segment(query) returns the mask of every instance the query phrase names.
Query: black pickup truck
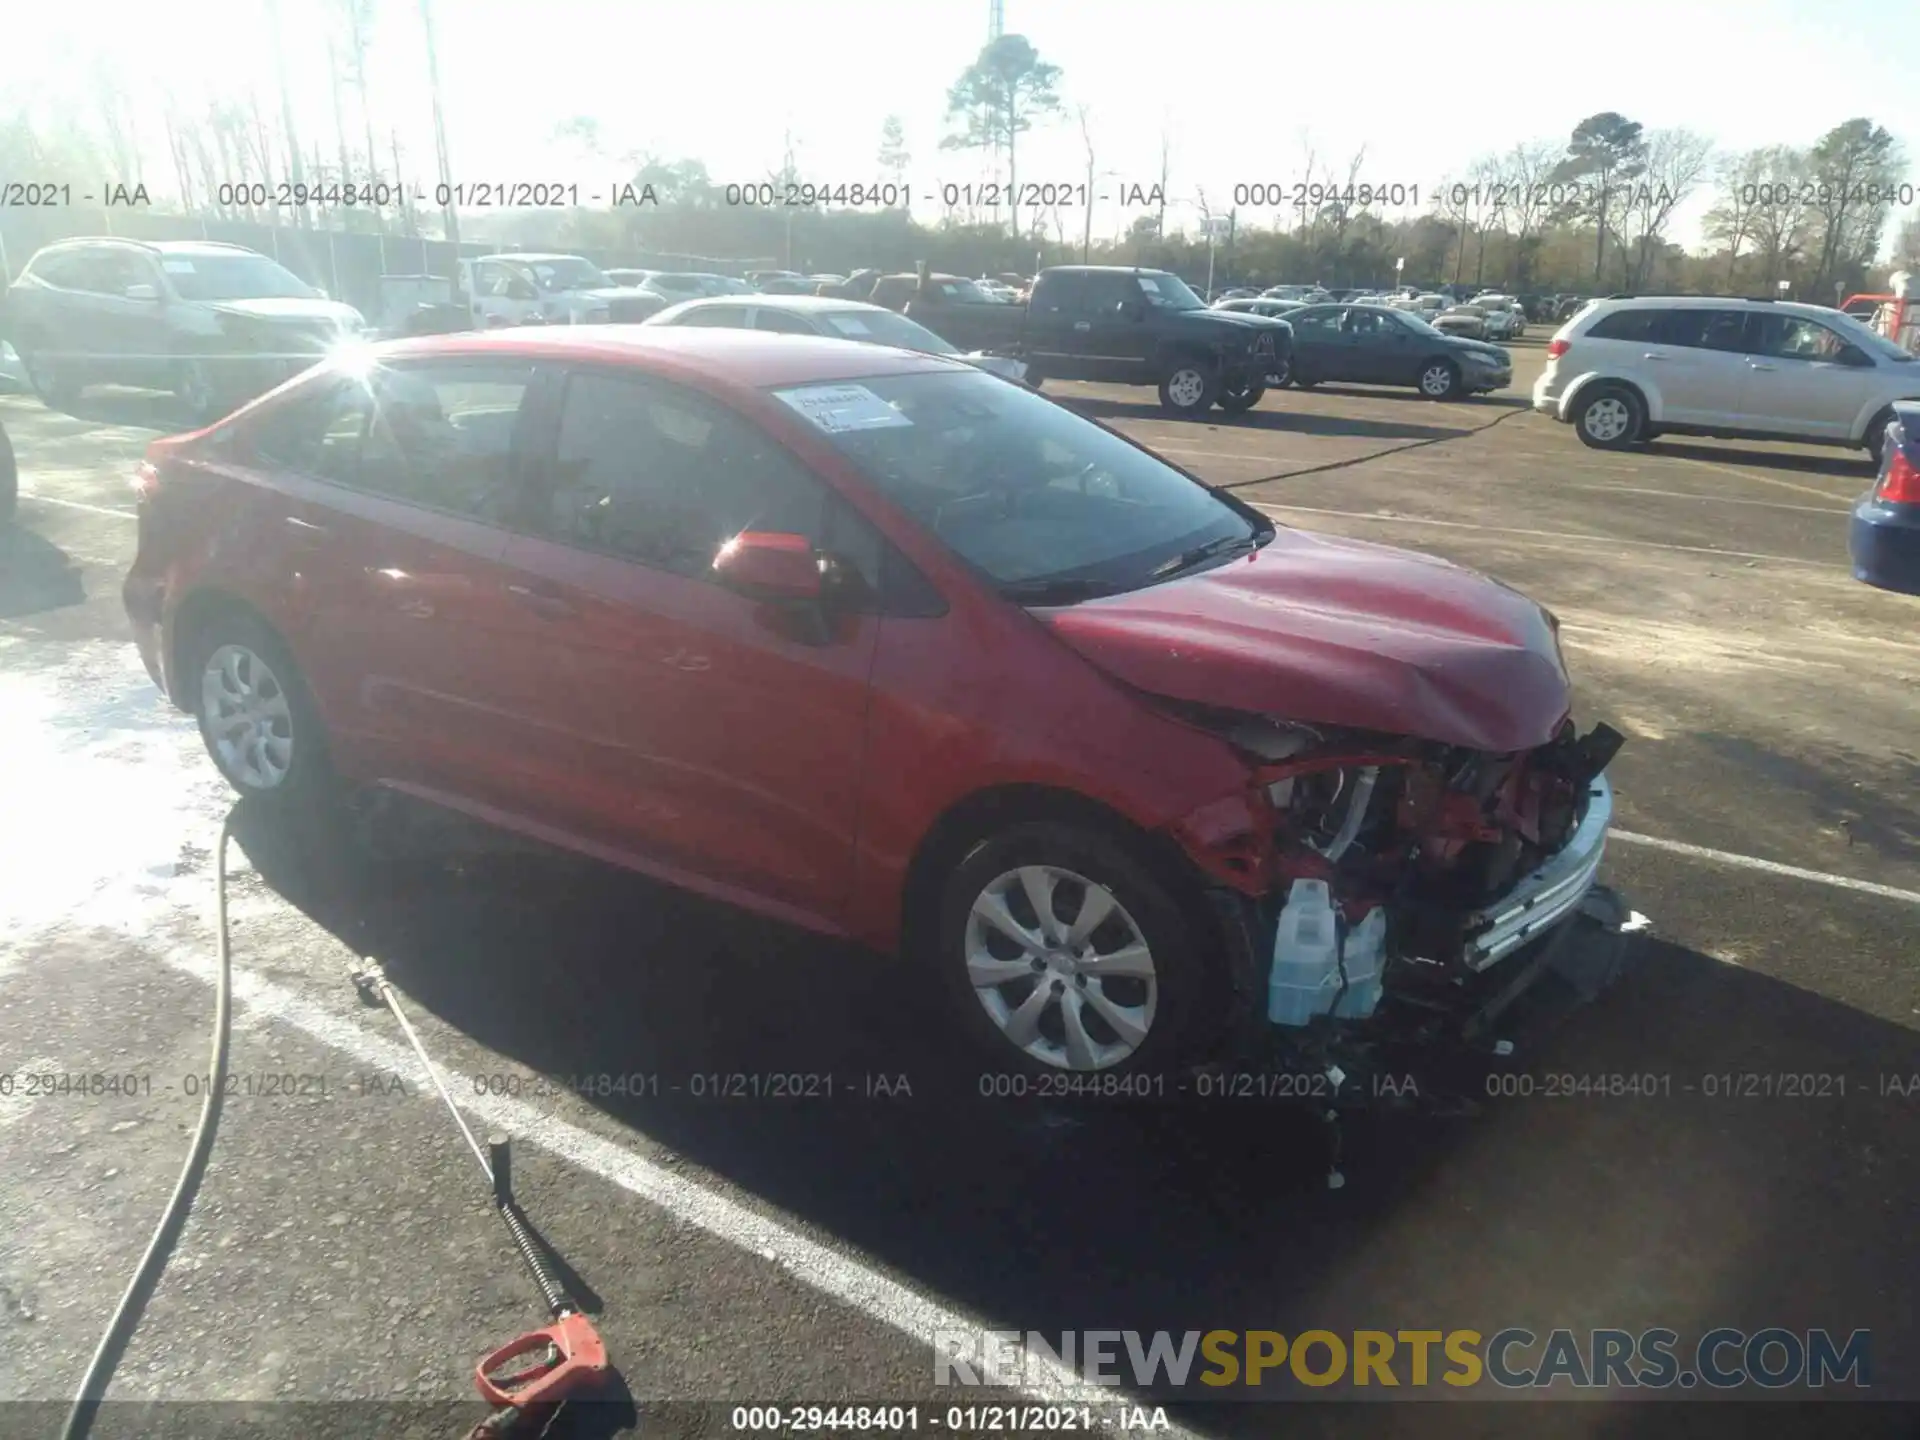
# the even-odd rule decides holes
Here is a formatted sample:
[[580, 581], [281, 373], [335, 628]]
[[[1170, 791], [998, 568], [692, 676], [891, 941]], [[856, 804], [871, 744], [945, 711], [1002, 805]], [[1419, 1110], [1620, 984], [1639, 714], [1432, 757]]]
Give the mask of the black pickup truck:
[[1094, 266], [1060, 266], [1041, 271], [1026, 306], [997, 302], [981, 303], [938, 283], [947, 277], [933, 277], [906, 301], [905, 314], [960, 347], [1016, 355], [1027, 363], [1029, 384], [1054, 379], [1157, 386], [1163, 407], [1180, 414], [1200, 414], [1215, 404], [1235, 413], [1254, 407], [1270, 385], [1283, 384], [1291, 362], [1292, 330], [1285, 320], [1210, 308], [1178, 277], [1166, 271]]

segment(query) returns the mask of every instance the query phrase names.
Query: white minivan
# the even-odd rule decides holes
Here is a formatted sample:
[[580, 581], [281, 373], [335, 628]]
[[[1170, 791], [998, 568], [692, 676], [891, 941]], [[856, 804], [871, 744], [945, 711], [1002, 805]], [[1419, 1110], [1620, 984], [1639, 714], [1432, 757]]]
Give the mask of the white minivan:
[[1712, 296], [1643, 296], [1593, 302], [1562, 326], [1547, 347], [1548, 363], [1533, 389], [1533, 408], [1572, 425], [1583, 442], [1596, 448], [1623, 449], [1664, 433], [1787, 440], [1865, 448], [1878, 464], [1885, 429], [1896, 401], [1920, 399], [1920, 359], [1837, 309], [1791, 302]]

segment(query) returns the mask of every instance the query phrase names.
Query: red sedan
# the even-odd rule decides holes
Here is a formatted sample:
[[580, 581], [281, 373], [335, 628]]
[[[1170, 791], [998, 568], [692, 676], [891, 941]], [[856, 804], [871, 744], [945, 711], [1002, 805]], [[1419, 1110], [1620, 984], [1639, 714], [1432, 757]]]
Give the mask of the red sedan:
[[[338, 781], [380, 784], [785, 920], [931, 964], [995, 1065], [1126, 1074], [1217, 1052], [1231, 1032], [1327, 1043], [1500, 990], [1591, 889], [1610, 813], [1611, 731], [1576, 739], [1554, 620], [1520, 594], [1439, 559], [1288, 529], [1064, 407], [955, 361], [829, 339], [716, 329], [569, 328], [404, 340], [312, 371], [207, 430], [154, 442], [138, 481], [141, 544], [123, 593], [146, 668], [198, 725], [217, 766], [243, 796], [298, 807]], [[1272, 998], [1332, 954], [1325, 994]], [[1331, 952], [1309, 922], [1322, 895], [1335, 907]], [[1349, 996], [1349, 964], [1378, 977], [1363, 1003]], [[1384, 956], [1338, 942], [1386, 930]]]

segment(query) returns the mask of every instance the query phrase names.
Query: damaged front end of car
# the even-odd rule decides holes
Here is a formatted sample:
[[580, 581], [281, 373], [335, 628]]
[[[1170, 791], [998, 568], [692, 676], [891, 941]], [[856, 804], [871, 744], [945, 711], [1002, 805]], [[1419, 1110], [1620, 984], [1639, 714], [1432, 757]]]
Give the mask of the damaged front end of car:
[[[1548, 743], [1513, 753], [1488, 753], [1439, 742], [1248, 716], [1162, 699], [1155, 704], [1231, 743], [1249, 763], [1246, 792], [1187, 818], [1173, 836], [1201, 869], [1225, 938], [1233, 996], [1223, 1068], [1299, 1074], [1302, 1095], [1345, 1107], [1444, 1095], [1464, 1065], [1508, 1049], [1497, 1032], [1541, 980], [1556, 977], [1564, 998], [1591, 999], [1620, 968], [1627, 910], [1596, 880], [1614, 807], [1606, 770], [1624, 740], [1605, 724], [1580, 735], [1567, 719]], [[1283, 919], [1292, 897], [1321, 895], [1323, 883], [1343, 951], [1327, 992], [1306, 1013], [1281, 1016], [1270, 995], [1285, 948]], [[1357, 985], [1346, 969], [1357, 935], [1377, 933], [1384, 917], [1376, 983]]]

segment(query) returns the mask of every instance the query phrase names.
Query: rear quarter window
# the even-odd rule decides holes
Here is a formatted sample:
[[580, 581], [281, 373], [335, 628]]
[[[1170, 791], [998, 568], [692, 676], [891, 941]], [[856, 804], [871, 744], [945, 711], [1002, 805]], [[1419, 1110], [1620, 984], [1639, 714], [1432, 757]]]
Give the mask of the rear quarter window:
[[1649, 309], [1623, 309], [1601, 316], [1585, 333], [1584, 338], [1633, 341], [1650, 341], [1654, 335], [1658, 317], [1665, 312]]

